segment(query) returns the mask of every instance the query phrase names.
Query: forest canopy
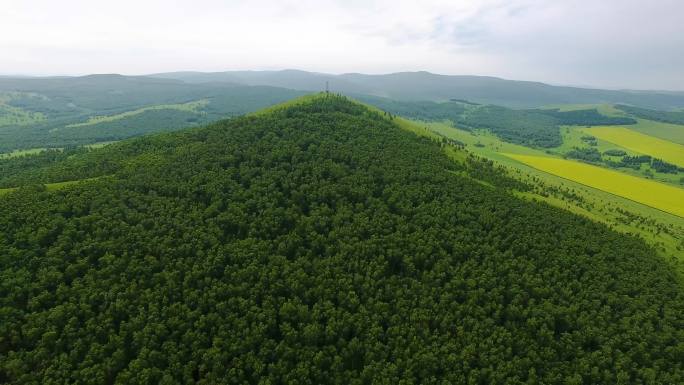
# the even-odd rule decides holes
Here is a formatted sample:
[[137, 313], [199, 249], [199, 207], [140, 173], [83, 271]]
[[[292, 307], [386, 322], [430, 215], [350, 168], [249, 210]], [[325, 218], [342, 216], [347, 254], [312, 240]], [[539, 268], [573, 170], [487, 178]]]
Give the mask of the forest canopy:
[[59, 160], [60, 154], [47, 154], [41, 179], [60, 170], [88, 180], [60, 190], [47, 190], [23, 171], [20, 189], [0, 196], [0, 382], [13, 384], [64, 383], [214, 384], [219, 383], [303, 384], [584, 383], [684, 383], [684, 292], [676, 274], [643, 241], [550, 206], [518, 199], [499, 183], [482, 183], [469, 176], [468, 165], [451, 161], [437, 142], [401, 130], [388, 118], [339, 96], [327, 95], [255, 116], [243, 117], [176, 133], [144, 137]]

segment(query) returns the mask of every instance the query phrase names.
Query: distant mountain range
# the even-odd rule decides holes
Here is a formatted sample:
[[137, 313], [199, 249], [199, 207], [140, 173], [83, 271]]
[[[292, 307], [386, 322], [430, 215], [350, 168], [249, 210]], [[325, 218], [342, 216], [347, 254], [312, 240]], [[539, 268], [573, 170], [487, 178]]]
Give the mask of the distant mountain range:
[[440, 75], [427, 72], [405, 72], [381, 75], [373, 75], [353, 73], [338, 75], [291, 70], [275, 71], [180, 72], [161, 73], [142, 76], [125, 76], [113, 74], [105, 74], [74, 77], [0, 77], [0, 91], [12, 90], [38, 93], [50, 96], [73, 94], [79, 105], [101, 104], [105, 101], [114, 101], [118, 104], [164, 103], [192, 100], [229, 88], [251, 86], [268, 86], [283, 89], [312, 92], [326, 90], [326, 83], [332, 92], [353, 96], [367, 95], [388, 98], [401, 101], [440, 101], [455, 100], [498, 105], [516, 108], [525, 108], [564, 104], [623, 104], [665, 110], [684, 108], [684, 92], [658, 91], [610, 90], [548, 85], [537, 82], [508, 80], [494, 77]]
[[354, 73], [338, 75], [292, 70], [275, 71], [181, 72], [152, 74], [151, 77], [179, 80], [189, 83], [222, 83], [248, 85], [263, 85], [309, 91], [320, 91], [325, 89], [327, 81], [331, 91], [347, 94], [363, 94], [379, 96], [400, 100], [422, 100], [443, 101], [453, 99], [459, 99], [482, 103], [495, 104], [513, 107], [534, 107], [557, 104], [572, 104], [617, 103], [663, 109], [671, 109], [684, 107], [684, 92], [656, 91], [607, 90], [562, 86], [555, 86], [537, 82], [508, 80], [494, 77], [480, 76], [462, 76], [442, 75], [425, 72], [404, 72], [380, 75], [371, 75]]

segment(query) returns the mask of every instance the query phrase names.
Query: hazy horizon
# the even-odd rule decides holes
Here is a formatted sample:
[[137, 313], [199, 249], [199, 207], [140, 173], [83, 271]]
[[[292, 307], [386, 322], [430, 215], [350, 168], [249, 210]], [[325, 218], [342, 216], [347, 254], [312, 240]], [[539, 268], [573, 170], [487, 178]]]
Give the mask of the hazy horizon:
[[242, 72], [270, 72], [293, 71], [300, 71], [315, 74], [336, 76], [350, 74], [375, 75], [388, 75], [400, 73], [409, 73], [426, 72], [434, 75], [447, 76], [491, 77], [509, 81], [522, 82], [542, 83], [551, 86], [589, 89], [617, 91], [655, 92], [678, 93], [684, 93], [684, 89], [647, 89], [608, 87], [602, 87], [589, 84], [566, 84], [535, 80], [536, 79], [514, 79], [493, 75], [463, 74], [450, 74], [438, 73], [425, 70], [405, 71], [382, 73], [343, 72], [335, 73], [303, 70], [296, 68], [283, 68], [281, 69], [257, 69], [235, 70], [231, 69], [214, 71], [180, 70], [162, 72], [140, 73], [97, 73], [93, 72], [89, 73], [67, 74], [10, 74], [0, 73], [0, 77], [9, 78], [25, 78], [29, 79], [50, 78], [59, 78], [97, 76], [114, 75], [140, 77], [152, 76], [161, 74], [184, 73], [219, 73]]
[[533, 81], [556, 85], [604, 89], [684, 91], [684, 25], [680, 20], [684, 4], [675, 0], [640, 1], [636, 0], [579, 1], [501, 0], [446, 1], [432, 0], [418, 3], [402, 1], [283, 1], [153, 0], [142, 2], [123, 0], [116, 3], [79, 0], [52, 1], [42, 0], [9, 0], [0, 10], [0, 48], [4, 55], [0, 70], [4, 76], [76, 76], [101, 73], [136, 75], [180, 71], [219, 72], [231, 70], [276, 70], [291, 69], [332, 74], [351, 73], [377, 74], [421, 71], [449, 75], [490, 76], [513, 80]]

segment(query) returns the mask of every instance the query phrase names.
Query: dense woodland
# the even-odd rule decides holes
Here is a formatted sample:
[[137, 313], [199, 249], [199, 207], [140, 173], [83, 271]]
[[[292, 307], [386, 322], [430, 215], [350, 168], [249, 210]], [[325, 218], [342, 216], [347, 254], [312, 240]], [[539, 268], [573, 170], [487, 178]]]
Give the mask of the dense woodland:
[[668, 123], [684, 125], [684, 111], [669, 111], [655, 110], [626, 105], [616, 105], [615, 107], [634, 116], [645, 119]]
[[462, 119], [455, 122], [459, 127], [474, 129], [487, 129], [505, 141], [535, 147], [555, 147], [563, 144], [559, 129], [557, 119], [547, 115], [527, 110], [515, 110], [499, 106], [488, 105], [476, 108], [466, 113]]
[[402, 101], [364, 95], [354, 95], [355, 99], [400, 116], [415, 120], [432, 121], [439, 121], [446, 120], [455, 121], [460, 120], [467, 109], [473, 105], [454, 100], [447, 102], [440, 103], [431, 101]]
[[592, 147], [588, 148], [581, 148], [575, 147], [563, 155], [567, 158], [582, 160], [591, 163], [599, 163], [603, 161], [602, 155], [597, 149]]
[[33, 154], [0, 159], [0, 188], [8, 188], [33, 184], [41, 184], [70, 181], [106, 175], [110, 174], [123, 167], [124, 163], [131, 164], [131, 156], [150, 148], [144, 147], [137, 151], [138, 146], [111, 144], [107, 151], [94, 151], [84, 147], [73, 147], [62, 149], [49, 149]]
[[[473, 158], [462, 164], [449, 160], [438, 143], [401, 130], [388, 119], [346, 99], [330, 95], [270, 113], [225, 121], [203, 128], [141, 138], [40, 164], [42, 178], [63, 177], [63, 171], [82, 177], [103, 176], [54, 192], [32, 182], [0, 197], [0, 382], [16, 384], [69, 383], [126, 383], [395, 384], [590, 383], [684, 383], [684, 287], [669, 265], [642, 241], [550, 206], [519, 200], [507, 191], [505, 177]], [[490, 175], [486, 184], [475, 179], [477, 174]]]
[[60, 127], [49, 133], [49, 142], [58, 143], [65, 143], [69, 145], [76, 145], [84, 143], [115, 141], [150, 133], [169, 131], [173, 131], [207, 122], [206, 115], [198, 112], [169, 109], [161, 109], [159, 110], [148, 110], [132, 116], [111, 121], [106, 121], [89, 125], [70, 127]]
[[539, 109], [533, 111], [551, 116], [557, 119], [559, 124], [564, 125], [583, 125], [587, 126], [602, 125], [627, 125], [636, 124], [637, 120], [627, 117], [613, 117], [600, 114], [597, 109], [590, 109], [563, 111], [556, 109]]

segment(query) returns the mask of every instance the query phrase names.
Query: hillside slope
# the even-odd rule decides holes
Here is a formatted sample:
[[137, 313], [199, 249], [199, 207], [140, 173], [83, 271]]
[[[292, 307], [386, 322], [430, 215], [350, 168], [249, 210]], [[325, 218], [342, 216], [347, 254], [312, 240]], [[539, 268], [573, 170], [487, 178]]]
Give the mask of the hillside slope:
[[[468, 169], [446, 157], [438, 144], [399, 129], [391, 120], [343, 98], [327, 96], [194, 130], [136, 139], [64, 160], [65, 167], [79, 159], [102, 172], [101, 177], [54, 191], [27, 185], [0, 198], [0, 382], [9, 383], [256, 383], [463, 383], [682, 383], [684, 379], [684, 292], [676, 275], [641, 241], [549, 206], [520, 201], [501, 187], [486, 185], [467, 176]], [[108, 154], [117, 157], [112, 168]]]
[[[306, 92], [281, 88], [262, 86], [249, 86], [218, 82], [210, 84], [190, 84], [175, 80], [115, 75], [92, 75], [81, 77], [49, 78], [0, 78], [0, 153], [27, 148], [62, 147], [117, 140], [149, 133], [176, 130], [187, 127], [201, 125], [217, 120], [250, 112], [300, 96]], [[23, 122], [15, 123], [16, 116], [24, 117]], [[89, 124], [93, 119], [99, 123]]]

